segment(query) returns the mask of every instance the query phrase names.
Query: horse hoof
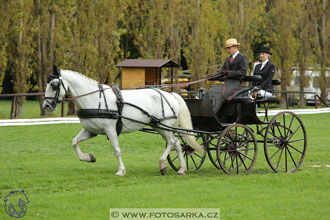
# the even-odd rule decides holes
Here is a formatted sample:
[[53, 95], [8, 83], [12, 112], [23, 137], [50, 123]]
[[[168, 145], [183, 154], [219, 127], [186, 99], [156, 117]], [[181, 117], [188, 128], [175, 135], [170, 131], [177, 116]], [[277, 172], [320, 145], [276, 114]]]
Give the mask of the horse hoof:
[[90, 162], [94, 163], [95, 161], [96, 163], [96, 158], [91, 154], [89, 154], [90, 158]]
[[178, 170], [177, 175], [185, 175], [185, 172], [183, 171], [179, 171]]
[[119, 176], [124, 176], [126, 173], [126, 171], [124, 170], [120, 170], [114, 175]]
[[164, 174], [168, 171], [168, 167], [166, 167], [160, 170], [161, 174], [162, 175], [166, 175]]

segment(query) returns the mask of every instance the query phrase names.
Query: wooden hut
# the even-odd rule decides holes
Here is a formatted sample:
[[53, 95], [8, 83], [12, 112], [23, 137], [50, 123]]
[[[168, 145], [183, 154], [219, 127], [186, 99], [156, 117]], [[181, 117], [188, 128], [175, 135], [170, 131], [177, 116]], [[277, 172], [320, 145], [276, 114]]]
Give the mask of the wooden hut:
[[180, 66], [174, 62], [170, 60], [162, 59], [126, 59], [116, 65], [118, 67], [122, 67], [121, 82], [121, 87], [124, 89], [128, 89], [143, 88], [149, 85], [161, 85], [161, 68], [171, 68], [171, 77], [173, 80], [173, 68], [177, 68]]

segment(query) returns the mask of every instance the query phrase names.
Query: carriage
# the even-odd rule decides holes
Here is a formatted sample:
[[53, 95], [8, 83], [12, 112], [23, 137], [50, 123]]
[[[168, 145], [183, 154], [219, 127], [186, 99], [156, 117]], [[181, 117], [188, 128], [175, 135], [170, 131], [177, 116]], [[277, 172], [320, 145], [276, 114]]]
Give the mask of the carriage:
[[[281, 111], [271, 118], [268, 114], [268, 110], [271, 103], [278, 102], [276, 96], [266, 97], [256, 97], [256, 92], [253, 87], [247, 87], [235, 93], [230, 101], [222, 106], [215, 119], [212, 109], [213, 104], [212, 100], [198, 99], [187, 99], [185, 100], [191, 114], [193, 124], [194, 134], [199, 143], [206, 149], [204, 154], [195, 151], [189, 146], [180, 132], [175, 133], [180, 140], [188, 172], [200, 169], [208, 155], [211, 162], [216, 168], [221, 169], [227, 174], [244, 174], [249, 172], [255, 164], [258, 152], [258, 143], [264, 146], [263, 147], [266, 160], [271, 169], [276, 172], [294, 172], [300, 167], [305, 157], [307, 144], [307, 137], [305, 127], [302, 121], [295, 113], [288, 111]], [[167, 158], [169, 164], [175, 170], [179, 169], [177, 152], [172, 151]], [[262, 80], [257, 76], [246, 76], [242, 81], [249, 82]], [[281, 80], [273, 80], [273, 85], [279, 85]]]
[[[69, 92], [79, 108], [78, 113], [83, 129], [73, 140], [72, 144], [80, 161], [95, 162], [96, 158], [91, 154], [82, 153], [79, 143], [100, 134], [107, 136], [111, 143], [118, 163], [118, 170], [116, 175], [125, 175], [126, 171], [121, 155], [117, 136], [122, 132], [127, 133], [136, 131], [153, 132], [159, 133], [166, 140], [166, 148], [159, 160], [161, 173], [164, 174], [167, 170], [166, 157], [171, 167], [182, 176], [186, 170], [197, 170], [203, 165], [207, 154], [213, 165], [228, 174], [249, 173], [256, 161], [258, 150], [258, 143], [262, 143], [266, 159], [270, 167], [276, 172], [294, 172], [300, 167], [306, 154], [307, 140], [306, 130], [300, 118], [294, 113], [287, 111], [283, 111], [270, 118], [268, 114], [269, 104], [277, 101], [276, 97], [261, 97], [255, 96], [259, 89], [251, 87], [244, 88], [232, 95], [231, 99], [228, 103], [224, 104], [215, 117], [212, 110], [214, 101], [206, 99], [184, 99], [177, 94], [165, 92], [159, 89], [145, 89], [120, 91], [117, 86], [109, 86], [103, 85], [77, 72], [66, 70], [59, 70], [54, 65], [53, 72], [49, 77], [43, 107], [50, 111], [54, 111], [61, 100], [65, 100], [65, 94]], [[245, 76], [244, 81], [250, 82], [261, 80], [260, 76]], [[256, 115], [261, 107], [263, 116]], [[274, 80], [273, 84], [279, 84], [279, 80]], [[179, 121], [179, 127], [174, 125]]]

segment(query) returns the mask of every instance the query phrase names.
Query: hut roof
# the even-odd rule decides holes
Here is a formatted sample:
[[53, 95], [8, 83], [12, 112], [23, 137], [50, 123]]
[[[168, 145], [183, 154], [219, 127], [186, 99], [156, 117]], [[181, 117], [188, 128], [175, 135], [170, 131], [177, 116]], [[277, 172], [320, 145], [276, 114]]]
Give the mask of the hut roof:
[[147, 67], [179, 67], [179, 65], [174, 62], [170, 60], [162, 59], [126, 59], [115, 65], [118, 67], [142, 67], [140, 68]]

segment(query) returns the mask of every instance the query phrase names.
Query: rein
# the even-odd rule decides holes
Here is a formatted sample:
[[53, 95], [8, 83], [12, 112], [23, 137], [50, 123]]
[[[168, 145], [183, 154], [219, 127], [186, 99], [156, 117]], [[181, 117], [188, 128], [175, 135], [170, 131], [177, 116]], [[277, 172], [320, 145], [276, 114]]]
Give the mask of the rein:
[[72, 100], [86, 96], [99, 92], [102, 92], [109, 89], [113, 89], [110, 87], [108, 88], [102, 88], [101, 90], [101, 88], [97, 90], [91, 92], [76, 96], [68, 98], [63, 98], [63, 101], [68, 101]]
[[[199, 83], [207, 80], [219, 77], [219, 74], [215, 74], [208, 76], [198, 80], [190, 82], [184, 83], [173, 84], [161, 85], [160, 88], [167, 88], [182, 87], [186, 87], [188, 85]], [[64, 101], [69, 101], [86, 96], [96, 93], [104, 91], [109, 89], [113, 89], [110, 87], [108, 88], [104, 88], [100, 89], [84, 94], [72, 97], [66, 98], [61, 99]]]

